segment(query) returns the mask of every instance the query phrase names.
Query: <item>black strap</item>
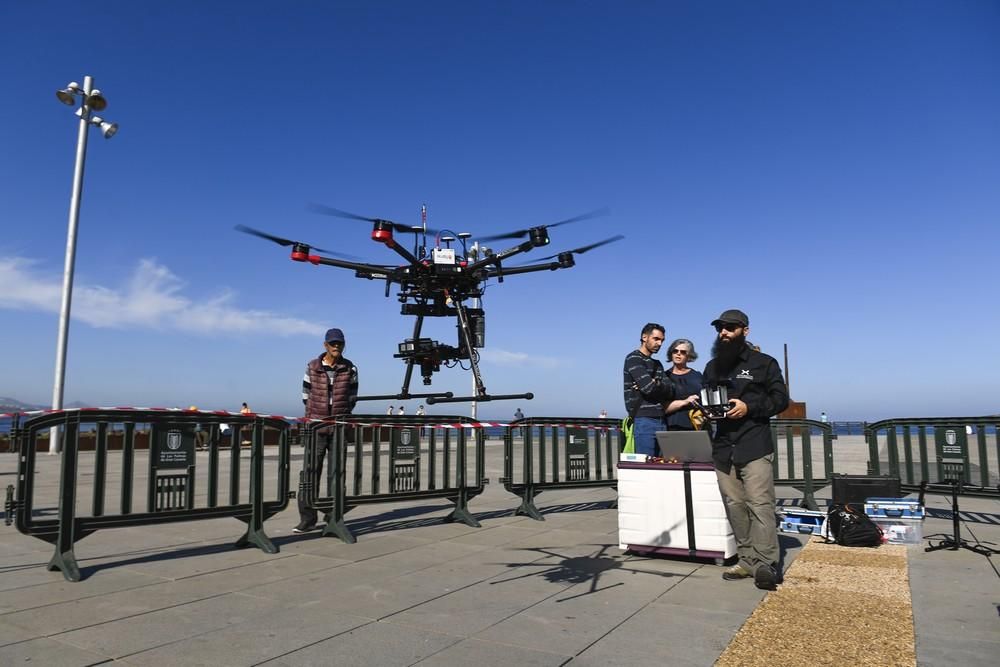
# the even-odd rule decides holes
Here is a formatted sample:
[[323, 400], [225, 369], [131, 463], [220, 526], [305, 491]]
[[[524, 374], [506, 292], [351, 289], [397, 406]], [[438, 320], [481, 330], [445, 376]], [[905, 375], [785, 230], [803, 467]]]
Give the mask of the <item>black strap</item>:
[[683, 468], [686, 518], [689, 556], [695, 558], [697, 550], [693, 508], [691, 472], [689, 463], [684, 463]]

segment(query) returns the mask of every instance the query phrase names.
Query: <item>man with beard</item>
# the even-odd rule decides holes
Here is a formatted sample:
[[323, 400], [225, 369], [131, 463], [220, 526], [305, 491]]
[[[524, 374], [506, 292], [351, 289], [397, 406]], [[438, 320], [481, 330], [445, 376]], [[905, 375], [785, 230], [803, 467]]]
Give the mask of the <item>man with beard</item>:
[[713, 359], [705, 366], [703, 386], [713, 388], [722, 385], [727, 387], [731, 406], [723, 419], [713, 421], [713, 459], [721, 492], [737, 544], [738, 563], [723, 572], [723, 579], [736, 580], [753, 576], [758, 589], [773, 590], [778, 582], [779, 547], [775, 521], [775, 497], [772, 468], [774, 453], [769, 424], [770, 417], [783, 411], [788, 405], [788, 392], [779, 365], [775, 359], [750, 347], [745, 339], [750, 330], [748, 318], [741, 310], [724, 311], [712, 324], [719, 335], [713, 346]]
[[627, 355], [624, 364], [624, 401], [627, 412], [634, 420], [635, 453], [651, 456], [657, 455], [656, 431], [666, 430], [666, 421], [664, 405], [674, 399], [676, 394], [675, 386], [665, 374], [661, 362], [653, 357], [664, 343], [665, 333], [663, 326], [655, 323], [647, 323], [641, 331], [641, 346]]

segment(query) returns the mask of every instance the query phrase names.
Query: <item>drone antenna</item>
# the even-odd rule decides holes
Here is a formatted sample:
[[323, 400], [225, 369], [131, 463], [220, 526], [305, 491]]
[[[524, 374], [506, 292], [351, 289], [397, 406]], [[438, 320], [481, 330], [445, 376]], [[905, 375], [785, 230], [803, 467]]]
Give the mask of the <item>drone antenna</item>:
[[424, 249], [422, 255], [426, 254], [426, 241], [427, 219], [427, 208], [425, 202], [421, 207], [421, 214], [422, 236], [422, 245]]

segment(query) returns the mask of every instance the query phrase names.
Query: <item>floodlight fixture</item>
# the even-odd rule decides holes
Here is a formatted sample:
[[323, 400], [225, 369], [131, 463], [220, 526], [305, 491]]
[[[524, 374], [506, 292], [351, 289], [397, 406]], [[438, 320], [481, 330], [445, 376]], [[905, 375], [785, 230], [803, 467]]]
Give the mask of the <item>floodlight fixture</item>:
[[95, 111], [103, 111], [107, 106], [107, 101], [102, 94], [100, 90], [94, 89], [87, 96], [85, 104], [91, 109]]
[[118, 125], [115, 123], [109, 122], [98, 116], [92, 116], [89, 120], [89, 124], [99, 127], [105, 139], [110, 139], [118, 131]]

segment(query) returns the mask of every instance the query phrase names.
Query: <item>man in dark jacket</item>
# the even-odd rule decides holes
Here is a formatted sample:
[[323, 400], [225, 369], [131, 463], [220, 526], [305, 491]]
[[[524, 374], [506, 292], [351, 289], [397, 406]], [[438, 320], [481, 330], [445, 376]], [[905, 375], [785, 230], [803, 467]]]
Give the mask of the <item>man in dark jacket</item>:
[[665, 333], [663, 326], [655, 323], [647, 323], [641, 331], [639, 348], [628, 354], [625, 359], [623, 373], [624, 402], [627, 413], [634, 419], [635, 453], [655, 456], [658, 450], [654, 432], [666, 430], [666, 420], [664, 406], [675, 398], [675, 387], [665, 374], [661, 362], [653, 357], [664, 343]]
[[[323, 419], [352, 412], [357, 401], [358, 387], [358, 371], [356, 366], [342, 354], [346, 343], [344, 335], [340, 329], [332, 328], [327, 331], [324, 340], [324, 352], [308, 363], [302, 383], [302, 396], [306, 419]], [[300, 493], [298, 500], [300, 522], [292, 531], [296, 533], [304, 533], [316, 529], [317, 513], [315, 508], [307, 506]], [[332, 439], [330, 433], [318, 433], [318, 437], [323, 439], [323, 444], [317, 443], [315, 468], [312, 472], [312, 481], [317, 485], [322, 478], [323, 461]]]
[[774, 452], [769, 423], [770, 418], [786, 409], [789, 400], [787, 389], [777, 360], [750, 347], [745, 340], [750, 326], [747, 315], [740, 310], [727, 310], [711, 323], [719, 335], [713, 347], [713, 359], [705, 366], [704, 387], [727, 386], [731, 406], [723, 419], [713, 421], [713, 459], [721, 492], [737, 543], [738, 563], [722, 573], [725, 580], [735, 580], [753, 576], [758, 588], [773, 590], [778, 581], [779, 549], [775, 518], [775, 497], [772, 467]]

